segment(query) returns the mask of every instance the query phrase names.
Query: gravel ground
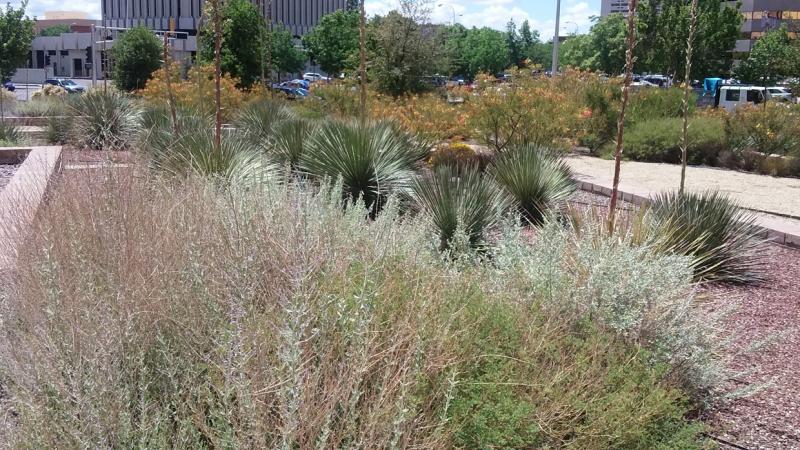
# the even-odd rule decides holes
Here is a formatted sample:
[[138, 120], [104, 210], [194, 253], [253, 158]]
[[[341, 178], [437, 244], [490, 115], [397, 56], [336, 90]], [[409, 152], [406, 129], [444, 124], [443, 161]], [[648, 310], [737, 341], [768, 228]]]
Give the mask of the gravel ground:
[[733, 356], [733, 370], [740, 373], [728, 388], [758, 390], [752, 395], [730, 401], [712, 412], [708, 420], [717, 436], [747, 448], [760, 449], [800, 449], [800, 325], [800, 296], [796, 287], [800, 278], [800, 251], [770, 243], [764, 251], [768, 266], [768, 281], [759, 286], [733, 286], [723, 285], [710, 287], [708, 291], [713, 297], [712, 304], [722, 308], [734, 301], [741, 305], [728, 319], [726, 325], [731, 331], [732, 340], [727, 346]]
[[[713, 189], [727, 193], [743, 206], [763, 211], [800, 217], [800, 178], [781, 178], [742, 172], [706, 167], [687, 167], [687, 189], [699, 191]], [[622, 165], [620, 190], [647, 196], [651, 193], [678, 189], [681, 169], [679, 165], [624, 161]], [[610, 186], [612, 181], [614, 161], [586, 156], [570, 155], [566, 160], [572, 169], [582, 180]]]
[[0, 190], [4, 189], [17, 169], [18, 165], [14, 165], [0, 164]]

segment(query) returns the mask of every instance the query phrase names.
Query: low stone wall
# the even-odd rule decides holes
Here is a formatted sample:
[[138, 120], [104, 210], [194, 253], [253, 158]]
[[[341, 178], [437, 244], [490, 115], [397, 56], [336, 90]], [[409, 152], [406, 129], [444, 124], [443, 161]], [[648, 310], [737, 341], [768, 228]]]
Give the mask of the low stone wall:
[[25, 238], [28, 230], [40, 206], [44, 199], [53, 177], [60, 170], [61, 154], [61, 147], [33, 147], [29, 148], [0, 148], [0, 160], [7, 159], [18, 163], [21, 155], [26, 157], [15, 173], [8, 184], [0, 193], [0, 274], [12, 270], [17, 259], [18, 246]]
[[[777, 227], [767, 227], [763, 225], [758, 225], [761, 231], [760, 236], [766, 240], [791, 247], [800, 248], [800, 234], [786, 230], [782, 230]], [[602, 196], [610, 197], [612, 193], [612, 188], [589, 182], [579, 181], [578, 184], [579, 189]], [[643, 205], [649, 201], [647, 197], [633, 193], [625, 192], [620, 190], [617, 197], [622, 200], [639, 206]]]

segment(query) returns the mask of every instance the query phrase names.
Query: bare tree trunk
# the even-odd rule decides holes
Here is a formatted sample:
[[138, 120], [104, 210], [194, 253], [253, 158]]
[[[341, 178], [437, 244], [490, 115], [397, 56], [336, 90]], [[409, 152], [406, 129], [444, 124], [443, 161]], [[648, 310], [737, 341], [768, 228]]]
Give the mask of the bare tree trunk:
[[621, 165], [623, 150], [625, 116], [629, 98], [629, 92], [632, 79], [633, 67], [635, 59], [633, 54], [636, 44], [636, 17], [638, 4], [638, 0], [629, 0], [629, 5], [627, 21], [626, 54], [625, 75], [622, 88], [622, 103], [617, 125], [617, 131], [615, 155], [615, 166], [611, 198], [609, 207], [608, 220], [609, 233], [613, 232], [615, 225], [615, 218], [619, 186]]
[[221, 42], [222, 38], [221, 21], [221, 0], [213, 0], [213, 21], [215, 44], [214, 62], [215, 70], [214, 74], [215, 90], [215, 128], [214, 143], [216, 152], [221, 150], [221, 128], [222, 122], [221, 109]]
[[178, 125], [176, 107], [173, 90], [171, 84], [171, 59], [169, 53], [168, 46], [169, 32], [164, 31], [163, 50], [164, 67], [165, 77], [165, 85], [167, 92], [168, 107], [169, 107], [171, 116], [173, 133], [178, 136], [180, 130]]
[[698, 0], [692, 0], [689, 32], [687, 41], [686, 60], [686, 68], [684, 82], [683, 111], [683, 123], [681, 144], [682, 160], [681, 176], [679, 193], [682, 194], [685, 189], [685, 185], [686, 171], [688, 159], [688, 137], [689, 115], [689, 102], [691, 90], [691, 70], [693, 55], [693, 43], [696, 30]]
[[359, 69], [360, 85], [360, 117], [362, 122], [365, 122], [367, 117], [366, 101], [367, 97], [366, 54], [365, 44], [366, 36], [366, 25], [365, 0], [360, 0], [359, 41], [360, 65]]

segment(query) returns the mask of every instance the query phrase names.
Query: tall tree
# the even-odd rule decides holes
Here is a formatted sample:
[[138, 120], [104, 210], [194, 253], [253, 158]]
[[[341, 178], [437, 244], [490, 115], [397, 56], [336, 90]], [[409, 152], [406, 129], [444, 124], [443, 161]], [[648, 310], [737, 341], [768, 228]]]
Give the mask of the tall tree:
[[360, 117], [362, 124], [366, 122], [367, 114], [366, 106], [367, 88], [366, 52], [366, 21], [365, 0], [361, 0], [359, 6], [359, 95]]
[[279, 77], [283, 73], [298, 73], [303, 70], [307, 58], [306, 54], [295, 45], [294, 39], [290, 31], [283, 27], [276, 27], [270, 34], [269, 32], [272, 51], [272, 61], [274, 70], [278, 71]]
[[[4, 11], [0, 7], [0, 83], [15, 73], [17, 68], [25, 65], [32, 40], [35, 34], [33, 22], [25, 14], [25, 9], [28, 1], [23, 1], [19, 8], [14, 8], [8, 3]], [[0, 118], [4, 118], [4, 113], [3, 95], [0, 95]]]
[[[264, 32], [265, 24], [256, 6], [248, 0], [226, 0], [221, 12], [222, 32], [221, 65], [223, 72], [239, 79], [243, 87], [249, 87], [261, 76], [263, 60], [263, 44], [261, 40], [266, 33]], [[200, 32], [200, 41], [199, 58], [202, 63], [211, 63], [215, 56], [215, 38], [213, 30], [203, 26]], [[256, 36], [256, 44], [252, 43]]]
[[439, 36], [441, 40], [441, 44], [446, 59], [450, 74], [456, 74], [464, 76], [469, 76], [469, 68], [464, 56], [466, 39], [469, 32], [462, 24], [457, 23], [452, 25], [443, 27]]
[[539, 42], [539, 35], [538, 31], [533, 30], [530, 28], [530, 24], [527, 19], [522, 22], [520, 29], [520, 33], [519, 31], [521, 49], [524, 57], [529, 58], [529, 53], [535, 43]]
[[443, 68], [443, 60], [437, 59], [436, 38], [435, 27], [429, 24], [430, 0], [400, 0], [400, 11], [391, 11], [384, 17], [372, 21], [373, 34], [371, 41], [372, 48], [370, 61], [377, 85], [380, 90], [391, 95], [396, 96], [425, 89], [423, 77], [434, 74]]
[[625, 57], [624, 79], [622, 89], [622, 101], [617, 126], [617, 135], [616, 140], [614, 173], [612, 185], [612, 190], [608, 214], [608, 229], [611, 234], [615, 227], [615, 220], [616, 208], [618, 197], [624, 137], [625, 116], [629, 99], [629, 92], [633, 73], [634, 57], [634, 53], [637, 41], [637, 14], [638, 0], [629, 0], [628, 16], [626, 20]]
[[[640, 28], [643, 38], [637, 52], [638, 61], [637, 66], [640, 70], [671, 75], [680, 80], [685, 76], [686, 48], [692, 12], [692, 0], [651, 0], [642, 4], [639, 15]], [[739, 36], [742, 17], [738, 9], [738, 4], [732, 2], [722, 9], [718, 0], [698, 0], [696, 15], [695, 43], [693, 47], [694, 56], [690, 78], [699, 78], [729, 74], [732, 63], [732, 50]]]
[[478, 29], [474, 28], [468, 32], [464, 47], [464, 58], [467, 64], [469, 75], [473, 76], [479, 73], [484, 72], [494, 74], [504, 71], [512, 62], [511, 55], [511, 51], [508, 46], [507, 36], [503, 33], [488, 27]]
[[151, 77], [154, 71], [161, 67], [161, 46], [158, 39], [151, 29], [144, 27], [136, 27], [121, 34], [112, 50], [114, 61], [112, 76], [115, 86], [121, 90], [131, 91], [144, 88], [146, 83]]
[[743, 82], [765, 85], [773, 84], [783, 79], [794, 76], [800, 76], [800, 43], [790, 38], [788, 28], [785, 24], [779, 28], [771, 30], [755, 43], [748, 57], [736, 70], [736, 76]]
[[507, 24], [506, 31], [506, 39], [509, 56], [511, 63], [518, 66], [521, 66], [524, 59], [524, 54], [522, 50], [522, 46], [520, 37], [517, 31], [516, 24], [512, 18]]
[[359, 19], [360, 15], [358, 10], [341, 10], [323, 16], [318, 24], [314, 27], [312, 31], [303, 37], [303, 44], [312, 59], [327, 73], [335, 76], [347, 69], [353, 69], [359, 53]]

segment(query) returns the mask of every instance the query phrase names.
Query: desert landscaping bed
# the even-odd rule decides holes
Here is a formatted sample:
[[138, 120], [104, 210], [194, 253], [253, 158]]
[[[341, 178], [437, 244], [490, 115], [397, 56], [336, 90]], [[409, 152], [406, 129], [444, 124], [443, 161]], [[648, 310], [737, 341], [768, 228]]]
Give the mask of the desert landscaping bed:
[[731, 338], [728, 348], [733, 358], [733, 368], [739, 375], [730, 382], [729, 389], [749, 394], [730, 400], [711, 411], [708, 420], [719, 437], [747, 448], [800, 448], [800, 332], [796, 326], [800, 321], [800, 296], [797, 291], [797, 281], [800, 277], [800, 250], [767, 243], [763, 254], [767, 263], [766, 281], [760, 285], [748, 286], [716, 285], [707, 287], [708, 300], [713, 308], [728, 308], [732, 303], [738, 306], [725, 322]]

